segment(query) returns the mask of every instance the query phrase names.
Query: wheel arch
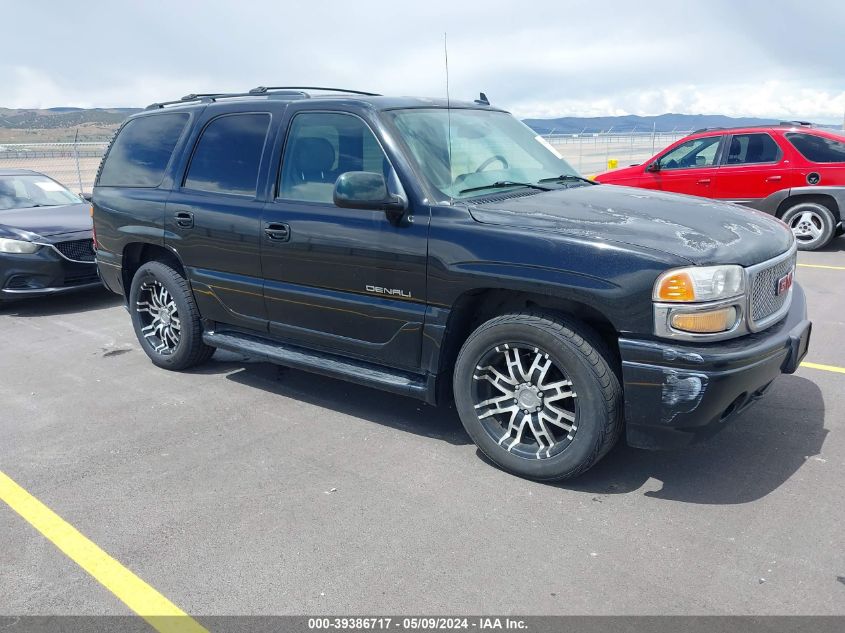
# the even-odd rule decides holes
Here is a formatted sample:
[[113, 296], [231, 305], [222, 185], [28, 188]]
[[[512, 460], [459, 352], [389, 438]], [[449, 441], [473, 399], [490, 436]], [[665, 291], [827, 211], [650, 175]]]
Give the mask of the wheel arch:
[[478, 326], [492, 318], [511, 312], [518, 312], [528, 310], [546, 313], [552, 316], [574, 319], [590, 327], [603, 341], [613, 356], [608, 362], [619, 363], [618, 330], [608, 318], [597, 309], [582, 302], [567, 298], [513, 290], [490, 288], [480, 288], [465, 292], [454, 302], [447, 322], [439, 364], [440, 372], [447, 376], [443, 383], [451, 384], [450, 376], [459, 351], [465, 341]]
[[142, 242], [134, 242], [126, 245], [123, 251], [121, 272], [124, 291], [124, 297], [127, 302], [132, 281], [137, 271], [142, 265], [151, 261], [158, 261], [169, 265], [187, 279], [186, 270], [178, 255], [173, 250], [161, 245]]
[[810, 192], [803, 192], [793, 192], [780, 203], [775, 212], [775, 217], [782, 218], [786, 211], [797, 204], [805, 202], [812, 202], [826, 207], [832, 212], [837, 223], [842, 221], [840, 203], [834, 195], [828, 193]]

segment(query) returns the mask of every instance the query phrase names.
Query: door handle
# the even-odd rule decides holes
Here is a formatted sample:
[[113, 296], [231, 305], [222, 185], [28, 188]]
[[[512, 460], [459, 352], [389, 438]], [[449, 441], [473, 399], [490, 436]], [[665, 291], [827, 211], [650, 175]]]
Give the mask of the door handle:
[[710, 178], [702, 178], [697, 181], [697, 184], [702, 185], [708, 185], [712, 182]]
[[782, 180], [782, 176], [778, 175], [774, 175], [776, 176], [770, 176], [766, 178], [766, 182], [777, 182]]
[[265, 227], [264, 231], [270, 240], [282, 242], [287, 242], [290, 238], [290, 228], [288, 224], [284, 223], [268, 223]]
[[192, 212], [188, 211], [180, 211], [175, 213], [174, 217], [177, 225], [182, 228], [192, 228], [194, 225], [194, 216]]

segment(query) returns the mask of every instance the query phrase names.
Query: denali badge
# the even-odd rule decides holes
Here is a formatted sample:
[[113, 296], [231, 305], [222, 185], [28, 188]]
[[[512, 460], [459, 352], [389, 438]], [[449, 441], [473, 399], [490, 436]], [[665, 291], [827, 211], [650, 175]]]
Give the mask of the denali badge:
[[399, 296], [403, 298], [411, 299], [411, 293], [400, 289], [393, 289], [385, 288], [377, 286], [370, 285], [366, 285], [367, 292], [375, 293], [393, 296]]
[[776, 296], [779, 296], [790, 289], [793, 283], [794, 271], [791, 271], [785, 275], [777, 280], [776, 285]]

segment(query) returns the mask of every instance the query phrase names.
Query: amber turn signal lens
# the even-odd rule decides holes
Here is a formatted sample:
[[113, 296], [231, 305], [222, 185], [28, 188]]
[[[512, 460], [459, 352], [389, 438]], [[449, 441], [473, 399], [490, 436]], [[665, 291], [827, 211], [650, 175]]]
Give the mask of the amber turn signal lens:
[[728, 331], [735, 326], [737, 317], [737, 311], [735, 307], [728, 307], [710, 311], [693, 313], [676, 313], [671, 316], [671, 325], [675, 329], [693, 333], [716, 333]]
[[695, 301], [695, 291], [692, 278], [685, 272], [681, 272], [676, 274], [668, 276], [662, 279], [658, 291], [658, 298], [663, 301], [682, 302], [686, 302]]

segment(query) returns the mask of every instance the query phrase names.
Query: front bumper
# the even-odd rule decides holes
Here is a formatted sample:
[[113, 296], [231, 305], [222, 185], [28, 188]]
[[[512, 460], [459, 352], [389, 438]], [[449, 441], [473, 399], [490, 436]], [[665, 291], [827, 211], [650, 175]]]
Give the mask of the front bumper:
[[806, 301], [803, 290], [796, 284], [793, 291], [792, 305], [786, 317], [778, 323], [761, 332], [718, 343], [696, 344], [623, 338], [619, 340], [625, 396], [625, 412], [628, 443], [634, 447], [653, 449], [681, 447], [713, 434], [733, 417], [762, 396], [779, 374], [794, 372], [807, 352], [812, 324], [807, 320]]
[[49, 245], [45, 245], [33, 254], [14, 254], [4, 253], [0, 254], [0, 300], [6, 300], [35, 297], [62, 293], [98, 287], [102, 285], [100, 281], [95, 263], [71, 261], [65, 258]]

